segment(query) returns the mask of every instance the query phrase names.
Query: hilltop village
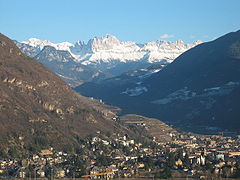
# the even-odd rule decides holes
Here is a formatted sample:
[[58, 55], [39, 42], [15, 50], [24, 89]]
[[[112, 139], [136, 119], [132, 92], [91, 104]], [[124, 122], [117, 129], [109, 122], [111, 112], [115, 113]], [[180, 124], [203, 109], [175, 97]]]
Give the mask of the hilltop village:
[[[11, 153], [12, 158], [8, 158], [1, 150], [0, 157], [0, 178], [89, 178], [93, 179], [102, 178], [131, 178], [135, 177], [140, 178], [203, 178], [207, 179], [210, 177], [240, 177], [240, 138], [236, 137], [227, 137], [216, 135], [209, 136], [186, 133], [182, 133], [174, 131], [169, 131], [164, 135], [170, 138], [166, 141], [161, 141], [154, 137], [150, 137], [141, 141], [132, 139], [128, 135], [112, 134], [104, 134], [100, 131], [94, 136], [89, 136], [84, 139], [78, 139], [81, 145], [78, 149], [65, 148], [61, 151], [57, 151], [50, 147], [47, 149], [33, 150], [29, 156], [20, 158], [18, 154]], [[139, 124], [135, 126], [146, 126], [143, 124]]]

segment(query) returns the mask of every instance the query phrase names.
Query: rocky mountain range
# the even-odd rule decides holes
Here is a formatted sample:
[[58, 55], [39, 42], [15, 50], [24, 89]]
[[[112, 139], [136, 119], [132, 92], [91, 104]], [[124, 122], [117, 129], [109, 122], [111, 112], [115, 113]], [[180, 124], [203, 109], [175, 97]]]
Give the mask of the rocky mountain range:
[[131, 73], [126, 76], [120, 76], [105, 80], [98, 83], [86, 83], [74, 89], [85, 95], [100, 98], [109, 103], [121, 107], [125, 113], [136, 113], [156, 118], [180, 128], [198, 132], [209, 133], [223, 131], [240, 131], [240, 120], [239, 122], [240, 113], [239, 109], [240, 103], [240, 31], [236, 31], [225, 35], [213, 41], [201, 44], [184, 53], [177, 58], [170, 64], [160, 70], [155, 69], [148, 76], [144, 76], [134, 73], [131, 77]]
[[34, 38], [21, 42], [15, 42], [18, 47], [26, 54], [37, 59], [56, 73], [72, 86], [78, 85], [84, 82], [96, 81], [118, 75], [130, 71], [138, 69], [147, 68], [154, 64], [167, 64], [172, 62], [177, 57], [184, 52], [202, 42], [198, 41], [192, 44], [186, 44], [181, 40], [174, 42], [160, 41], [150, 42], [143, 44], [139, 44], [129, 41], [124, 42], [119, 40], [114, 36], [110, 35], [91, 39], [86, 43], [82, 41], [78, 41], [74, 44], [67, 42], [57, 43], [53, 43], [46, 40], [41, 40]]

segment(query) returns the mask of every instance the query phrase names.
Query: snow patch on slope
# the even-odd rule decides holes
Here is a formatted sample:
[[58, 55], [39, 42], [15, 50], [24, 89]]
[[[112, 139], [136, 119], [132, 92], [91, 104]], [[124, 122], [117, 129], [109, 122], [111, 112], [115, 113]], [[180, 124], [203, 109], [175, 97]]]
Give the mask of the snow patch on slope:
[[155, 69], [155, 70], [147, 72], [146, 74], [138, 76], [139, 79], [143, 79], [149, 77], [154, 74], [160, 71], [162, 69]]
[[143, 86], [139, 86], [131, 89], [128, 88], [123, 92], [120, 94], [127, 94], [129, 96], [138, 96], [148, 91], [149, 90], [145, 87]]
[[174, 101], [181, 100], [185, 101], [193, 98], [200, 97], [206, 97], [219, 95], [218, 96], [226, 95], [232, 92], [234, 88], [240, 84], [239, 82], [231, 82], [233, 81], [229, 82], [220, 87], [215, 87], [207, 88], [203, 89], [203, 93], [199, 94], [198, 94], [195, 92], [190, 91], [187, 87], [184, 88], [176, 91], [168, 95], [164, 98], [157, 100], [151, 102], [155, 104], [160, 104], [162, 105], [170, 103]]

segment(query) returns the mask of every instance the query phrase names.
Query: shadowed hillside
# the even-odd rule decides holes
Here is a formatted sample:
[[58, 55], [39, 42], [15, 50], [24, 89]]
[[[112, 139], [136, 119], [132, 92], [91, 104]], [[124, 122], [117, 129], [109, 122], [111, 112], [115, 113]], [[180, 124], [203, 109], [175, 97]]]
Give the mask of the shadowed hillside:
[[77, 94], [64, 82], [57, 76], [41, 64], [21, 52], [10, 39], [0, 33], [0, 130], [1, 144], [5, 146], [17, 146], [21, 149], [41, 148], [51, 146], [58, 148], [66, 146], [71, 147], [78, 144], [78, 139], [90, 134], [94, 134], [98, 131], [105, 132], [109, 132], [114, 131], [118, 132], [122, 131], [122, 127], [117, 124], [108, 117], [112, 112], [88, 106], [89, 100]]

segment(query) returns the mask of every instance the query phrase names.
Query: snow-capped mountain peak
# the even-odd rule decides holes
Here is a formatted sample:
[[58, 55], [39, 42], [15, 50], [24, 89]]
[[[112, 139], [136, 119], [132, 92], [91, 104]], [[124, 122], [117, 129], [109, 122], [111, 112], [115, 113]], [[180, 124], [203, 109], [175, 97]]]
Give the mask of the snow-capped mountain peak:
[[57, 43], [53, 43], [47, 40], [42, 40], [35, 38], [31, 38], [26, 41], [24, 41], [20, 42], [28, 45], [29, 45], [33, 47], [38, 48], [41, 50], [46, 46], [51, 46], [58, 50], [61, 50], [70, 51], [69, 47], [75, 46], [71, 43], [67, 42]]
[[26, 41], [22, 41], [21, 43], [27, 44], [33, 47], [37, 47], [41, 49], [43, 49], [43, 47], [48, 45], [52, 46], [54, 44], [46, 40], [42, 40], [35, 38], [31, 38]]
[[88, 45], [89, 46], [90, 46], [92, 51], [95, 52], [101, 51], [102, 50], [106, 50], [113, 49], [115, 47], [119, 46], [121, 43], [115, 36], [107, 34], [108, 35], [99, 38], [95, 37], [93, 39], [89, 40]]
[[142, 49], [140, 50], [146, 51], [148, 56], [148, 57], [147, 61], [151, 63], [158, 62], [160, 61], [158, 60], [164, 60], [168, 62], [169, 63], [171, 62], [181, 54], [187, 50], [203, 42], [199, 41], [198, 41], [192, 44], [185, 44], [184, 41], [180, 40], [178, 40], [175, 42], [164, 41], [160, 40], [162, 41], [156, 41], [145, 43]]
[[[78, 41], [74, 44], [67, 42], [57, 43], [53, 43], [47, 40], [41, 40], [36, 38], [32, 38], [19, 44], [18, 46], [25, 51], [31, 50], [31, 52], [33, 47], [37, 51], [31, 54], [36, 55], [46, 46], [51, 46], [58, 50], [62, 50], [67, 51], [74, 57], [74, 61], [103, 71], [115, 68], [119, 65], [126, 63], [137, 63], [139, 62], [147, 64], [156, 63], [170, 63], [181, 54], [187, 50], [203, 42], [198, 41], [194, 43], [190, 44], [186, 44], [181, 40], [175, 41], [177, 42], [159, 41], [148, 42], [141, 45], [131, 41], [121, 41], [114, 36], [109, 34], [106, 35], [101, 37], [95, 37], [91, 39], [86, 43], [82, 41]], [[31, 47], [24, 47], [24, 44], [29, 46]]]

